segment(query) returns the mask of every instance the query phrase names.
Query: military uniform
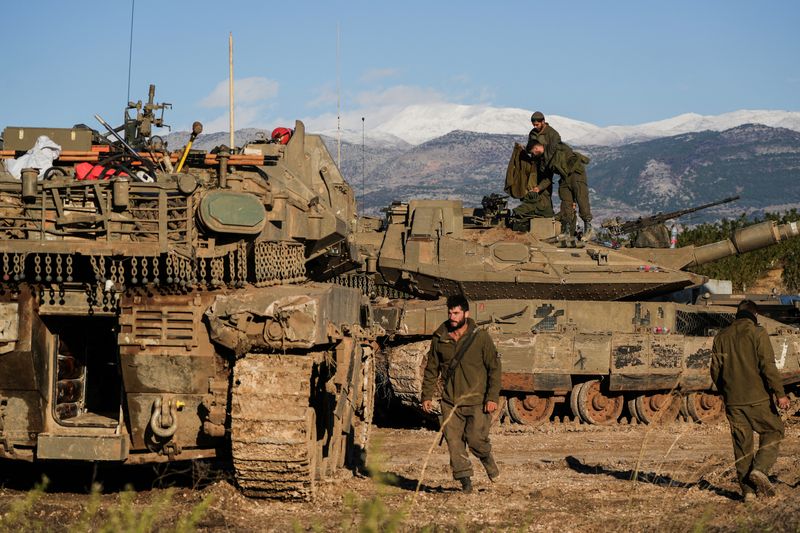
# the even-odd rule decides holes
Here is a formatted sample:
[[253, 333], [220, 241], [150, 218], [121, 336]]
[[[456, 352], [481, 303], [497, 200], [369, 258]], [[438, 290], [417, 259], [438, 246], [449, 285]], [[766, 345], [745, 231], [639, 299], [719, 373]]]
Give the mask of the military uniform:
[[474, 339], [450, 378], [442, 386], [442, 421], [448, 421], [443, 428], [443, 434], [448, 446], [454, 479], [471, 478], [473, 470], [467, 451], [467, 445], [472, 453], [481, 460], [491, 479], [500, 474], [493, 460], [489, 438], [491, 414], [483, 412], [486, 401], [498, 403], [501, 380], [501, 365], [493, 341], [487, 332], [476, 328], [475, 322], [468, 318], [466, 331], [457, 342], [450, 337], [446, 321], [437, 329], [433, 336], [425, 370], [421, 397], [422, 401], [431, 400], [436, 391], [439, 375], [444, 375], [460, 347], [474, 334]]
[[560, 143], [553, 156], [549, 161], [545, 160], [545, 164], [550, 171], [560, 176], [558, 192], [561, 200], [559, 219], [568, 228], [563, 232], [571, 235], [575, 233], [576, 227], [575, 209], [572, 204], [577, 203], [580, 216], [587, 228], [592, 219], [585, 166], [589, 161], [588, 157], [574, 151], [565, 143]]
[[[774, 354], [766, 329], [755, 324], [755, 316], [740, 311], [735, 321], [714, 338], [710, 372], [712, 379], [725, 401], [726, 413], [730, 425], [736, 462], [737, 477], [744, 493], [753, 492], [747, 478], [753, 470], [767, 474], [777, 459], [780, 443], [784, 435], [784, 425], [771, 400], [772, 393], [778, 398], [785, 396], [782, 381], [775, 364]], [[759, 447], [754, 457], [753, 431], [759, 434]]]
[[546, 122], [541, 132], [537, 132], [535, 128], [530, 130], [526, 147], [526, 151], [530, 153], [534, 144], [538, 143], [544, 145], [544, 162], [546, 166], [553, 157], [562, 141], [559, 133]]
[[[511, 196], [521, 200], [521, 204], [513, 209], [512, 224], [513, 229], [523, 230], [529, 219], [535, 217], [554, 217], [552, 202], [552, 180], [537, 171], [536, 162], [527, 155], [520, 144], [515, 144], [507, 170], [504, 191]], [[535, 187], [539, 188], [539, 193], [532, 192]]]

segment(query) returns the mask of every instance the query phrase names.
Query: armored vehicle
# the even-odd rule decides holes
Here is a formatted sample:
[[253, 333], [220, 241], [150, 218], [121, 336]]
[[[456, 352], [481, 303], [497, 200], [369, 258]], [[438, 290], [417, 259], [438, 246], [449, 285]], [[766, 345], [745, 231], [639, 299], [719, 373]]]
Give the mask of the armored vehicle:
[[58, 144], [51, 166], [0, 172], [0, 456], [6, 460], [66, 460], [141, 463], [231, 456], [237, 484], [248, 496], [307, 499], [314, 491], [315, 481], [358, 459], [366, 446], [373, 405], [373, 353], [377, 329], [369, 321], [368, 303], [359, 291], [325, 281], [355, 263], [351, 235], [356, 222], [353, 194], [318, 136], [307, 135], [301, 122], [279, 140], [251, 143], [236, 151], [223, 146], [208, 153], [188, 149], [202, 128], [197, 122], [184, 152], [170, 153], [161, 139], [150, 135], [156, 109], [152, 85], [148, 103], [130, 104], [123, 127], [100, 132], [81, 127], [68, 129], [8, 127], [3, 134], [2, 157], [12, 163], [21, 161], [41, 135]]
[[[708, 372], [713, 335], [733, 320], [736, 308], [675, 303], [674, 292], [702, 285], [706, 279], [685, 268], [773, 244], [798, 235], [797, 225], [766, 222], [738, 230], [730, 239], [700, 247], [615, 249], [592, 241], [581, 248], [566, 248], [555, 245], [556, 222], [547, 218], [532, 219], [530, 232], [515, 232], [497, 222], [499, 210], [464, 209], [459, 201], [418, 201], [390, 206], [383, 230], [357, 233], [367, 268], [371, 268], [376, 293], [382, 284], [403, 291], [408, 298], [387, 300], [375, 308], [376, 320], [393, 335], [393, 343], [386, 352], [386, 371], [396, 396], [406, 404], [416, 405], [430, 333], [447, 318], [441, 297], [459, 293], [471, 300], [472, 316], [492, 333], [503, 359], [503, 391], [512, 419], [533, 425], [548, 420], [556, 404], [563, 403], [572, 415], [589, 424], [614, 423], [627, 405], [630, 416], [643, 423], [674, 419], [679, 411], [697, 421], [711, 421], [723, 414], [721, 399], [713, 391]], [[785, 382], [794, 388], [800, 380], [800, 331], [788, 325], [760, 316], [770, 334]]]

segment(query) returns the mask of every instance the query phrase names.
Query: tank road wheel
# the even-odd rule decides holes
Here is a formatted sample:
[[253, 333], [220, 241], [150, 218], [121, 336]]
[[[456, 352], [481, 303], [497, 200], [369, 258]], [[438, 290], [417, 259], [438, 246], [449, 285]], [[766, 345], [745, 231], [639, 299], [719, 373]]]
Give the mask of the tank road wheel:
[[309, 406], [313, 358], [306, 356], [249, 354], [237, 362], [234, 369], [231, 412], [231, 435], [233, 463], [236, 482], [245, 495], [254, 497], [288, 499], [309, 499], [315, 489], [315, 476], [319, 450], [316, 441], [316, 422], [314, 410]]
[[639, 422], [646, 424], [668, 424], [675, 421], [681, 406], [681, 398], [674, 394], [652, 393], [654, 394], [643, 394], [638, 396], [629, 402], [629, 411], [632, 403], [635, 410], [630, 413], [635, 416]]
[[614, 424], [621, 414], [624, 404], [624, 399], [622, 395], [607, 396], [601, 391], [600, 382], [596, 380], [592, 380], [584, 383], [580, 388], [577, 395], [577, 409], [582, 420], [590, 424], [603, 425], [607, 425]]
[[577, 383], [573, 388], [570, 394], [570, 409], [573, 416], [576, 420], [581, 420], [580, 411], [578, 407], [578, 401], [579, 395], [584, 383]]
[[548, 421], [553, 413], [555, 402], [553, 396], [541, 396], [534, 394], [529, 394], [524, 397], [510, 397], [508, 400], [508, 410], [512, 420], [518, 423], [531, 426], [536, 426]]
[[721, 395], [702, 392], [695, 392], [687, 395], [683, 398], [682, 413], [696, 422], [710, 424], [718, 421], [725, 415], [724, 402]]

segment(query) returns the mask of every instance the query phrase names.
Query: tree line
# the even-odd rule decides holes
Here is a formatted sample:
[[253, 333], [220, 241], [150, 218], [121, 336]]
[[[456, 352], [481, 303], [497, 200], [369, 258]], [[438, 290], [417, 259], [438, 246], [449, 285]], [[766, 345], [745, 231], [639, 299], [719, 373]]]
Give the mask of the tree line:
[[[766, 248], [737, 256], [733, 256], [693, 268], [692, 272], [717, 279], [728, 279], [732, 281], [734, 291], [746, 292], [747, 288], [771, 269], [778, 267], [783, 267], [782, 280], [785, 291], [789, 293], [800, 293], [800, 238], [794, 238]], [[762, 216], [751, 218], [744, 214], [734, 219], [725, 219], [712, 223], [706, 223], [686, 229], [678, 235], [678, 246], [694, 245], [698, 246], [729, 238], [737, 229], [767, 220], [771, 220], [781, 224], [800, 221], [800, 214], [795, 208], [783, 213], [766, 213]]]

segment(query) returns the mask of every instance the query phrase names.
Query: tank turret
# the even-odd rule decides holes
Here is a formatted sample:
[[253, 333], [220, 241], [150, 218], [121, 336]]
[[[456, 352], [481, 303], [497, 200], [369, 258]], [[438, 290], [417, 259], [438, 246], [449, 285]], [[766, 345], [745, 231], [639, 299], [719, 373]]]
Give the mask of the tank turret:
[[610, 301], [654, 298], [706, 282], [706, 278], [685, 270], [690, 267], [728, 256], [769, 246], [798, 235], [797, 224], [778, 225], [766, 222], [738, 230], [730, 239], [699, 247], [667, 248], [612, 248], [592, 241], [581, 248], [560, 248], [554, 240], [558, 224], [551, 219], [531, 219], [531, 232], [516, 232], [483, 216], [481, 210], [463, 208], [458, 200], [414, 200], [406, 204], [395, 204], [389, 210], [380, 241], [373, 232], [357, 233], [363, 255], [377, 258], [377, 270], [385, 283], [394, 288], [425, 298], [434, 298], [460, 293], [472, 299], [523, 298], [545, 298], [575, 300]]
[[[354, 196], [319, 137], [306, 134], [302, 121], [278, 141], [266, 140], [236, 149], [223, 146], [209, 152], [189, 149], [203, 127], [196, 122], [185, 150], [172, 152], [150, 130], [161, 123], [152, 85], [146, 106], [130, 103], [123, 127], [112, 128], [98, 117], [106, 133], [80, 128], [6, 128], [1, 156], [21, 172], [0, 171], [0, 406], [0, 458], [34, 460], [76, 460], [136, 463], [232, 456], [235, 482], [247, 495], [276, 498], [308, 498], [318, 480], [359, 459], [366, 446], [373, 401], [373, 343], [379, 331], [368, 322], [368, 302], [359, 291], [324, 281], [357, 264], [351, 235], [356, 224]], [[48, 164], [33, 168], [34, 143], [44, 135], [49, 156]]]

